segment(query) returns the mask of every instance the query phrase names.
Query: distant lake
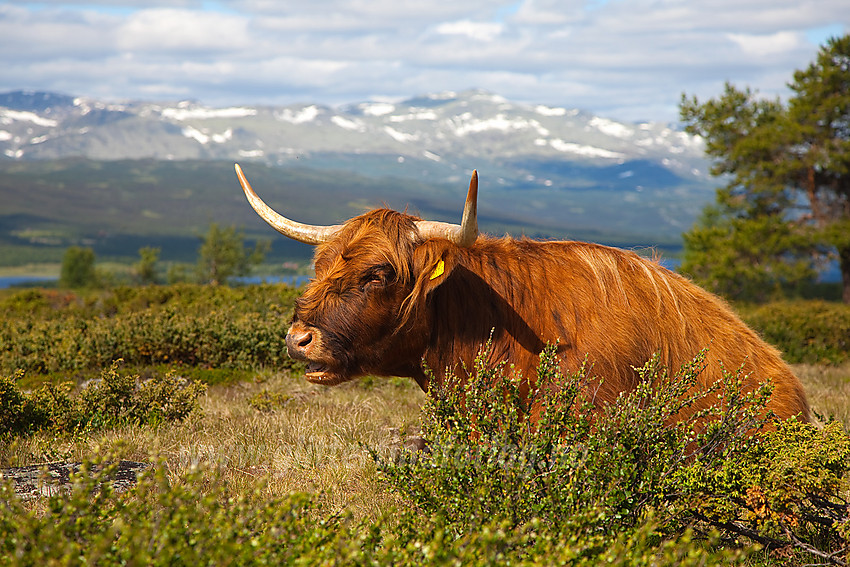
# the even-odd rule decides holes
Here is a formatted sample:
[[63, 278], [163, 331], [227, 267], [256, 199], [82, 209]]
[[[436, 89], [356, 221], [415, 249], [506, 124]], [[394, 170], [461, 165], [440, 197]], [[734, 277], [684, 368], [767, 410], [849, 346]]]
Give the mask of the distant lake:
[[309, 282], [311, 278], [310, 276], [296, 275], [285, 275], [281, 276], [253, 276], [234, 278], [233, 279], [236, 283], [243, 284], [279, 283], [284, 283], [292, 286], [297, 287]]
[[28, 285], [37, 285], [47, 283], [52, 283], [57, 281], [58, 278], [46, 276], [9, 276], [7, 277], [0, 277], [0, 289], [27, 284]]

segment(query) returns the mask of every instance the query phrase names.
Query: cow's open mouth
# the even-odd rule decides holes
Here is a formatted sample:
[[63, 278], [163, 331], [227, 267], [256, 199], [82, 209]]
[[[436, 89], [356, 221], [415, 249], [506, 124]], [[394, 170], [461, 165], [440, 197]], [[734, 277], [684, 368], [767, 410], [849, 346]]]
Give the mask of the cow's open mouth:
[[331, 386], [346, 381], [346, 377], [342, 374], [331, 369], [325, 365], [317, 363], [308, 363], [306, 370], [305, 377], [308, 381], [312, 383]]

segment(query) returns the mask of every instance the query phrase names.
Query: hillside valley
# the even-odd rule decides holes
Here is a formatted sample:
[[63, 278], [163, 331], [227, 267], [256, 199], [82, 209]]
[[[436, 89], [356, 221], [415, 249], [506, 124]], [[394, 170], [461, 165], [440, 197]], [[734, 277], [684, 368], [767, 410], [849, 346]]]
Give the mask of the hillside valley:
[[233, 173], [233, 162], [239, 162], [263, 199], [289, 216], [310, 222], [335, 223], [382, 203], [436, 220], [458, 221], [470, 173], [477, 168], [481, 179], [480, 212], [482, 229], [491, 233], [588, 240], [629, 247], [655, 247], [672, 252], [680, 246], [680, 235], [712, 197], [714, 183], [708, 176], [701, 143], [669, 124], [619, 122], [573, 109], [518, 104], [482, 91], [431, 94], [399, 102], [371, 101], [335, 108], [309, 104], [274, 107], [211, 108], [189, 101], [168, 104], [139, 102], [111, 103], [55, 94], [18, 91], [0, 95], [0, 265], [55, 260], [70, 243], [92, 245], [99, 256], [128, 261], [141, 246], [161, 246], [163, 260], [184, 261], [194, 256], [201, 236], [211, 222], [243, 227], [248, 238], [272, 238], [272, 260], [306, 259], [310, 248], [285, 242], [260, 221], [246, 203]]

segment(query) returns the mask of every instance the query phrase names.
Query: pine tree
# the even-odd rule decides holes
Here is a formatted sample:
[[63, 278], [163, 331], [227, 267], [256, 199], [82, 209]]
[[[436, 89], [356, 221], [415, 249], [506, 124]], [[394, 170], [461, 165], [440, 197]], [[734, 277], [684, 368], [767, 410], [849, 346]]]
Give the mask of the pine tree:
[[688, 132], [705, 138], [707, 155], [715, 159], [711, 174], [728, 177], [728, 184], [717, 192], [717, 202], [685, 236], [685, 259], [682, 269], [704, 284], [734, 297], [758, 299], [801, 284], [814, 276], [817, 265], [830, 255], [838, 258], [841, 271], [844, 301], [850, 304], [850, 35], [829, 40], [808, 69], [795, 72], [788, 103], [760, 98], [750, 89], [740, 90], [728, 83], [722, 96], [703, 102], [683, 96], [680, 111]]

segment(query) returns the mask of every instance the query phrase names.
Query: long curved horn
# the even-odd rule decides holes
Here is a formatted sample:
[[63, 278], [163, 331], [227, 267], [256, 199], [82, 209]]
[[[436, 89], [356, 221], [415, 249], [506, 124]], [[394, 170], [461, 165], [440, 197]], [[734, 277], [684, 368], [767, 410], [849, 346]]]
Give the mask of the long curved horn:
[[343, 225], [331, 225], [327, 226], [303, 224], [291, 220], [274, 211], [259, 198], [247, 180], [240, 166], [235, 163], [235, 170], [248, 201], [261, 218], [282, 234], [297, 241], [313, 245], [320, 244], [329, 240], [341, 229]]
[[474, 169], [470, 182], [462, 218], [461, 225], [431, 221], [418, 221], [416, 224], [421, 236], [425, 238], [445, 238], [462, 247], [470, 247], [476, 240], [478, 236], [477, 213], [478, 175]]

